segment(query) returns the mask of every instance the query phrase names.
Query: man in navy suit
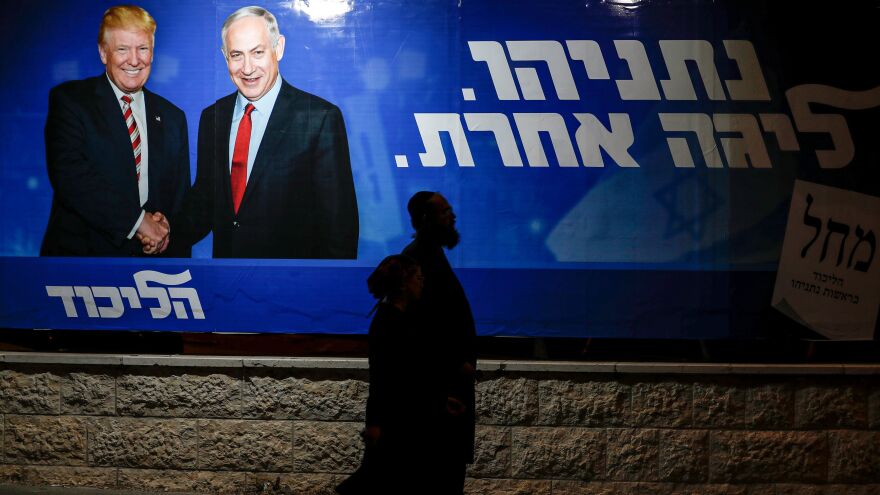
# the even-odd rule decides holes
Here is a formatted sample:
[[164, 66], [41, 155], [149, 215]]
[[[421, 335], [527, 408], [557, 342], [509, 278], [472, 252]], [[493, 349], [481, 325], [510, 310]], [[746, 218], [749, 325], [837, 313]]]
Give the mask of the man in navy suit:
[[344, 122], [339, 108], [323, 99], [297, 89], [282, 80], [277, 67], [284, 54], [285, 38], [280, 35], [277, 21], [271, 13], [260, 7], [245, 7], [228, 16], [222, 28], [223, 51], [236, 92], [219, 100], [204, 110], [199, 124], [197, 177], [184, 208], [184, 224], [177, 223], [190, 242], [196, 242], [213, 230], [213, 257], [220, 258], [355, 258], [357, 254], [358, 230], [358, 213]]
[[64, 83], [51, 90], [45, 133], [47, 165], [54, 192], [52, 209], [41, 249], [42, 256], [129, 256], [163, 253], [167, 256], [189, 256], [189, 244], [170, 242], [169, 224], [180, 209], [190, 183], [187, 127], [184, 113], [168, 101], [143, 87], [150, 74], [156, 26], [154, 19], [139, 6], [119, 6], [108, 9], [103, 16], [98, 37], [99, 56], [107, 71], [97, 77]]

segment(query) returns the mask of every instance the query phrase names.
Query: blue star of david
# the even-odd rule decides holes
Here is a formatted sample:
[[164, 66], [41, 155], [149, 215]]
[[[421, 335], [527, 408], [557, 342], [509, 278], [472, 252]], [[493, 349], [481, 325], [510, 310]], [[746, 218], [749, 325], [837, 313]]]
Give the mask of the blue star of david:
[[[672, 182], [656, 191], [654, 197], [666, 211], [668, 215], [668, 220], [663, 237], [667, 239], [684, 233], [689, 235], [695, 240], [700, 240], [704, 232], [704, 226], [713, 213], [717, 211], [722, 203], [721, 199], [711, 188], [704, 174], [697, 173], [693, 171], [685, 171], [690, 173], [677, 173], [675, 178]], [[699, 202], [691, 212], [681, 208], [682, 204], [681, 199], [686, 194]]]

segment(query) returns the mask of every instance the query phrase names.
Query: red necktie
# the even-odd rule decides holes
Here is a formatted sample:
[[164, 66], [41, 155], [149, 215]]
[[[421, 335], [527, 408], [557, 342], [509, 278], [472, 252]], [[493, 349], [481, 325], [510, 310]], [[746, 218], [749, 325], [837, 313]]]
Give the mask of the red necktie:
[[247, 182], [247, 166], [249, 146], [252, 124], [250, 115], [254, 108], [253, 104], [248, 104], [240, 121], [236, 137], [232, 161], [231, 174], [231, 188], [234, 210], [237, 215]]
[[131, 104], [133, 100], [129, 95], [125, 95], [120, 98], [124, 102], [123, 107], [124, 119], [125, 119], [132, 146], [136, 167], [136, 172], [138, 181], [140, 177], [141, 159], [141, 141], [138, 128], [132, 113]]

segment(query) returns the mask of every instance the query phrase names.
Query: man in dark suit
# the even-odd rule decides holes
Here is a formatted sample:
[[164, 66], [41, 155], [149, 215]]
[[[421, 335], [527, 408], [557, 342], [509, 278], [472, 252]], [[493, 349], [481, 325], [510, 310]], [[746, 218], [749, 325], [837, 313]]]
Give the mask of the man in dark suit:
[[169, 225], [180, 208], [190, 183], [187, 127], [184, 113], [168, 101], [144, 88], [150, 73], [156, 24], [152, 17], [139, 6], [110, 7], [104, 14], [98, 36], [99, 54], [107, 73], [92, 78], [64, 83], [51, 90], [45, 133], [47, 165], [54, 192], [52, 209], [41, 249], [42, 256], [128, 256], [163, 253], [167, 256], [189, 256], [189, 246], [182, 243], [170, 244]]
[[334, 105], [318, 97], [299, 90], [284, 82], [278, 72], [278, 62], [283, 57], [285, 41], [272, 14], [260, 7], [244, 7], [229, 16], [222, 27], [223, 52], [231, 78], [238, 91], [219, 100], [203, 111], [199, 125], [197, 178], [185, 205], [185, 230], [189, 242], [196, 242], [213, 230], [213, 257], [220, 258], [355, 258], [357, 254], [358, 215], [344, 123], [340, 110]]
[[462, 494], [467, 464], [474, 462], [475, 412], [476, 341], [475, 323], [467, 297], [444, 252], [444, 248], [451, 249], [458, 244], [459, 234], [455, 227], [455, 215], [447, 200], [439, 192], [421, 191], [413, 195], [407, 205], [413, 227], [416, 231], [415, 238], [402, 252], [417, 261], [421, 268], [424, 281], [421, 299], [413, 303], [419, 328], [431, 343], [430, 348], [420, 349], [425, 368], [438, 377], [435, 381], [441, 383], [447, 400], [438, 429], [436, 456], [429, 465], [434, 469], [431, 480], [435, 493]]

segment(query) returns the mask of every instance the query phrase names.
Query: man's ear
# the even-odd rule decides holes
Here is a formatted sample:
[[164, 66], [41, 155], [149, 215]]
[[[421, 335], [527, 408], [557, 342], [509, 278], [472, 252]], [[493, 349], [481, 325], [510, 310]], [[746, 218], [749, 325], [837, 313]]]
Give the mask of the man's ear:
[[279, 62], [283, 57], [285, 45], [285, 36], [281, 35], [278, 40], [278, 42], [274, 48], [276, 57]]
[[102, 64], [107, 65], [107, 54], [104, 45], [101, 43], [98, 44], [99, 55], [102, 62]]

